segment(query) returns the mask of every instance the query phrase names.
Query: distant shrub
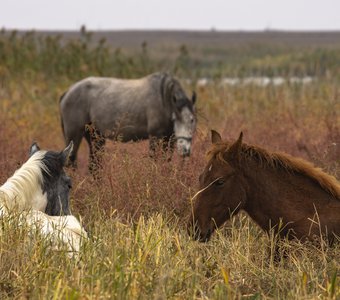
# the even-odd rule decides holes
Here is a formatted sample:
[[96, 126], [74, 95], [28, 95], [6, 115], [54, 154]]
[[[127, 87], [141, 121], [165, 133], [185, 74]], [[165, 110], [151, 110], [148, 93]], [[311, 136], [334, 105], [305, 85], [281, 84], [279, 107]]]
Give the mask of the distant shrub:
[[256, 76], [339, 76], [340, 70], [338, 62], [340, 58], [340, 51], [336, 46], [330, 47], [293, 48], [279, 44], [259, 43], [252, 43], [242, 46], [233, 46], [214, 48], [210, 45], [204, 45], [192, 55], [192, 47], [182, 44], [178, 49], [178, 54], [169, 56], [167, 51], [156, 56], [150, 55], [148, 45], [145, 40], [139, 49], [133, 49], [113, 48], [109, 46], [106, 39], [102, 38], [95, 42], [93, 38], [93, 34], [82, 27], [77, 38], [73, 39], [67, 39], [61, 35], [44, 35], [34, 32], [0, 31], [0, 75], [6, 71], [13, 76], [41, 73], [51, 78], [61, 76], [74, 80], [85, 77], [89, 75], [121, 77], [125, 78], [140, 77], [155, 71], [166, 70], [185, 78], [195, 79], [201, 77], [219, 78], [223, 76], [235, 77]]

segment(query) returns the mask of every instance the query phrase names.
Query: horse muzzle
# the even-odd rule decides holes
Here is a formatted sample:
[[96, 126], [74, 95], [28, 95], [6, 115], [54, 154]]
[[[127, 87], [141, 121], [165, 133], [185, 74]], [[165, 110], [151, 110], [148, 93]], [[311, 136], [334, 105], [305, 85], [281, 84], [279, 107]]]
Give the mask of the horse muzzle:
[[184, 157], [186, 157], [190, 156], [191, 152], [191, 148], [192, 138], [190, 137], [185, 137], [179, 136], [181, 137], [176, 137], [177, 143], [177, 150], [180, 155]]
[[213, 232], [213, 229], [209, 228], [206, 231], [202, 231], [199, 227], [196, 221], [194, 225], [193, 222], [190, 222], [188, 228], [188, 232], [190, 236], [194, 239], [199, 241], [200, 242], [208, 242]]

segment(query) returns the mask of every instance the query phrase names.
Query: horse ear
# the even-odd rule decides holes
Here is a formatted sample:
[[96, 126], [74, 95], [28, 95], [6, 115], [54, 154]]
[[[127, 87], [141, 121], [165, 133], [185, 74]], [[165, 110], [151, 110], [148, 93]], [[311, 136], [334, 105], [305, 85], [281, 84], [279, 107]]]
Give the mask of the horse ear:
[[73, 141], [70, 141], [69, 145], [62, 151], [62, 156], [63, 164], [65, 164], [65, 163], [69, 157], [73, 149]]
[[174, 112], [172, 112], [172, 121], [174, 121], [178, 118], [176, 118], [176, 113]]
[[174, 94], [172, 97], [173, 104], [174, 102], [176, 109], [178, 104], [176, 96]]
[[36, 152], [40, 150], [40, 148], [36, 142], [33, 142], [31, 146], [30, 145], [29, 156], [31, 156]]
[[222, 138], [220, 134], [216, 131], [215, 130], [211, 130], [211, 140], [212, 144], [220, 143], [222, 140]]
[[196, 101], [196, 100], [197, 96], [196, 98], [196, 93], [197, 92], [193, 91], [192, 96], [192, 104], [194, 105]]
[[240, 132], [240, 134], [238, 140], [233, 143], [227, 151], [227, 152], [230, 157], [238, 159], [242, 144], [243, 132]]

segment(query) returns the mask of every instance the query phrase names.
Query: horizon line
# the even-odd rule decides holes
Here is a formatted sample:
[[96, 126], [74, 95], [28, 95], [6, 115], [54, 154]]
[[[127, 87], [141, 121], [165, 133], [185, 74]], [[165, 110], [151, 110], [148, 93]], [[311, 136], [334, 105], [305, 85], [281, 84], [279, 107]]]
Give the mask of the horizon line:
[[53, 29], [49, 28], [24, 28], [6, 27], [4, 26], [0, 27], [0, 31], [30, 31], [53, 32], [80, 32], [84, 27], [87, 32], [199, 32], [224, 33], [228, 32], [243, 33], [248, 33], [246, 32], [255, 33], [277, 32], [280, 33], [292, 33], [296, 32], [297, 33], [301, 32], [310, 33], [340, 32], [340, 29], [290, 29], [274, 28], [252, 29], [218, 29], [213, 27], [209, 29], [197, 28], [199, 29], [185, 28], [152, 28], [127, 28], [105, 29], [100, 28], [96, 29], [89, 28], [85, 25], [81, 25], [78, 29], [74, 28], [75, 29], [70, 28], [64, 29], [57, 28]]

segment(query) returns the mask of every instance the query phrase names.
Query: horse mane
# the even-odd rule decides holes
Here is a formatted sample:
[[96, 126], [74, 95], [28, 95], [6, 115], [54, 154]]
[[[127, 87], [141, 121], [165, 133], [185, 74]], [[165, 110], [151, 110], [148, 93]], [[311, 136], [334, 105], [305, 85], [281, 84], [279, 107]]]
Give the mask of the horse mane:
[[[307, 161], [301, 158], [295, 157], [283, 152], [271, 152], [269, 151], [254, 145], [249, 145], [245, 143], [242, 143], [240, 152], [244, 158], [251, 158], [257, 160], [262, 165], [266, 165], [276, 169], [282, 169], [288, 172], [294, 172], [305, 176], [311, 179], [320, 185], [320, 187], [333, 196], [340, 200], [340, 184], [335, 177], [326, 173], [320, 167], [315, 167], [313, 163]], [[214, 144], [207, 154], [208, 159], [216, 158], [223, 162], [227, 162], [224, 155], [227, 152], [231, 145], [228, 141], [220, 143]]]
[[[165, 106], [169, 106], [171, 107], [171, 111], [181, 111], [184, 107], [188, 107], [188, 108], [191, 112], [195, 112], [194, 111], [193, 103], [187, 98], [184, 90], [177, 78], [166, 72], [162, 72], [153, 74], [155, 76], [160, 79], [160, 90], [162, 97], [163, 103]], [[178, 99], [175, 105], [173, 102], [174, 90], [174, 86], [180, 87], [180, 88], [185, 96], [185, 97]]]
[[48, 167], [44, 164], [42, 160], [46, 153], [46, 151], [37, 151], [17, 170], [15, 172], [0, 188], [0, 204], [7, 208], [12, 208], [16, 206], [20, 207], [24, 207], [35, 199], [33, 199], [38, 188], [41, 188], [43, 181], [43, 171], [49, 173]]

